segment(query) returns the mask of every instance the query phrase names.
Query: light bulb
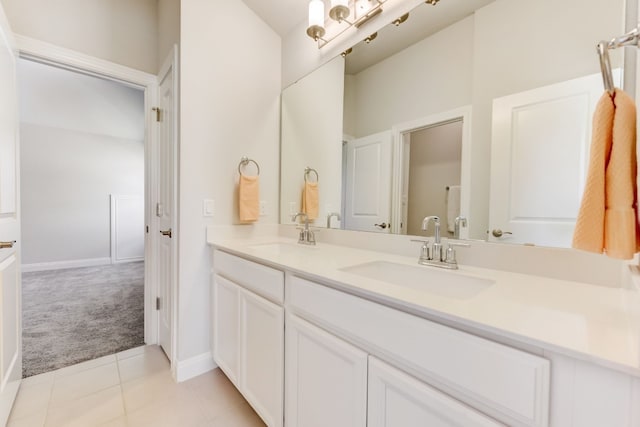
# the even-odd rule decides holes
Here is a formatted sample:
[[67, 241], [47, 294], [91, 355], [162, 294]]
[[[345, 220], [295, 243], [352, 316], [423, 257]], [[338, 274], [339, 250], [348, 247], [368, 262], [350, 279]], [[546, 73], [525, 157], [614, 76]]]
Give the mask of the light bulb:
[[321, 0], [311, 0], [309, 4], [309, 27], [315, 26], [324, 27], [324, 2]]
[[309, 26], [307, 29], [307, 34], [316, 41], [324, 36], [325, 32], [324, 25], [324, 4], [323, 0], [311, 0], [309, 3]]

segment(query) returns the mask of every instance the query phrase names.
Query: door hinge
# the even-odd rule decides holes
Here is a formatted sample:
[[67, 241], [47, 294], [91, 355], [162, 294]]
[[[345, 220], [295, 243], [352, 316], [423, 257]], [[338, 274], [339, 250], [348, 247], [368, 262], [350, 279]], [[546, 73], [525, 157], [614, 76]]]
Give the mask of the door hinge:
[[160, 299], [158, 296], [156, 299], [156, 310], [160, 310]]
[[149, 225], [145, 226], [146, 233], [148, 234], [149, 232], [149, 226], [147, 226]]
[[161, 116], [162, 110], [158, 107], [153, 107], [152, 110], [153, 111], [156, 113], [156, 122], [161, 122]]

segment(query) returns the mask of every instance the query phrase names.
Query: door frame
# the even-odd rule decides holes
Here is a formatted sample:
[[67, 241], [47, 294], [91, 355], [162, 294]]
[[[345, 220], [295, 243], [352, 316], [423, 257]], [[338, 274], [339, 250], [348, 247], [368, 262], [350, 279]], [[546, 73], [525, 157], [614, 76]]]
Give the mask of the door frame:
[[[145, 183], [144, 187], [145, 213], [145, 223], [148, 229], [145, 235], [145, 249], [144, 254], [145, 266], [144, 289], [144, 339], [146, 344], [156, 344], [158, 340], [158, 312], [155, 308], [157, 275], [156, 269], [157, 261], [155, 248], [158, 238], [153, 231], [158, 229], [157, 222], [151, 208], [156, 198], [153, 189], [157, 188], [158, 178], [157, 151], [157, 127], [154, 120], [155, 116], [151, 108], [156, 105], [158, 84], [156, 75], [138, 70], [85, 54], [28, 37], [16, 34], [15, 38], [20, 58], [26, 59], [124, 84], [144, 91], [145, 127], [144, 147], [145, 155]], [[175, 320], [175, 311], [172, 311], [172, 336], [176, 337]], [[172, 370], [174, 365], [175, 347], [172, 342]], [[175, 296], [175, 288], [172, 292]]]
[[[392, 180], [391, 233], [396, 234], [400, 233], [403, 214], [402, 207], [402, 199], [404, 170], [405, 136], [412, 132], [450, 122], [462, 120], [461, 184], [460, 215], [469, 219], [470, 205], [471, 163], [472, 141], [471, 137], [472, 111], [472, 106], [466, 106], [450, 110], [392, 126], [392, 147], [393, 153]], [[460, 239], [467, 239], [469, 227], [461, 228]]]

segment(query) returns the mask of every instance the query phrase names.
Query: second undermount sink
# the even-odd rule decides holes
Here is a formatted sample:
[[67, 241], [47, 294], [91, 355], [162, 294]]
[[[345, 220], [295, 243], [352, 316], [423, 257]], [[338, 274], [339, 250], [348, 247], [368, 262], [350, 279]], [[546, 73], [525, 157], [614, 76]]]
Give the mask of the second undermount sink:
[[443, 271], [424, 266], [413, 266], [384, 261], [375, 261], [342, 268], [342, 271], [399, 286], [455, 299], [468, 299], [473, 297], [494, 284], [493, 280], [476, 277], [458, 272]]

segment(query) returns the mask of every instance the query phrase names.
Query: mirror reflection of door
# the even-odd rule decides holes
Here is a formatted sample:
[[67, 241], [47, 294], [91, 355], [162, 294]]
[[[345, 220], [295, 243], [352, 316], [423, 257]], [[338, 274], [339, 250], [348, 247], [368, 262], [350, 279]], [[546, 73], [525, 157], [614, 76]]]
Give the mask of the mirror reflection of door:
[[391, 201], [392, 139], [390, 130], [349, 141], [346, 145], [346, 164], [345, 189], [347, 203], [345, 210], [344, 220], [345, 228], [350, 230], [369, 231], [384, 233], [390, 233]]
[[462, 119], [441, 123], [403, 135], [404, 150], [403, 163], [402, 218], [401, 229], [403, 234], [416, 235], [424, 234], [421, 229], [422, 221], [425, 216], [435, 215], [441, 218], [441, 230], [444, 237], [453, 237], [455, 218], [460, 215], [460, 185], [461, 179]]

